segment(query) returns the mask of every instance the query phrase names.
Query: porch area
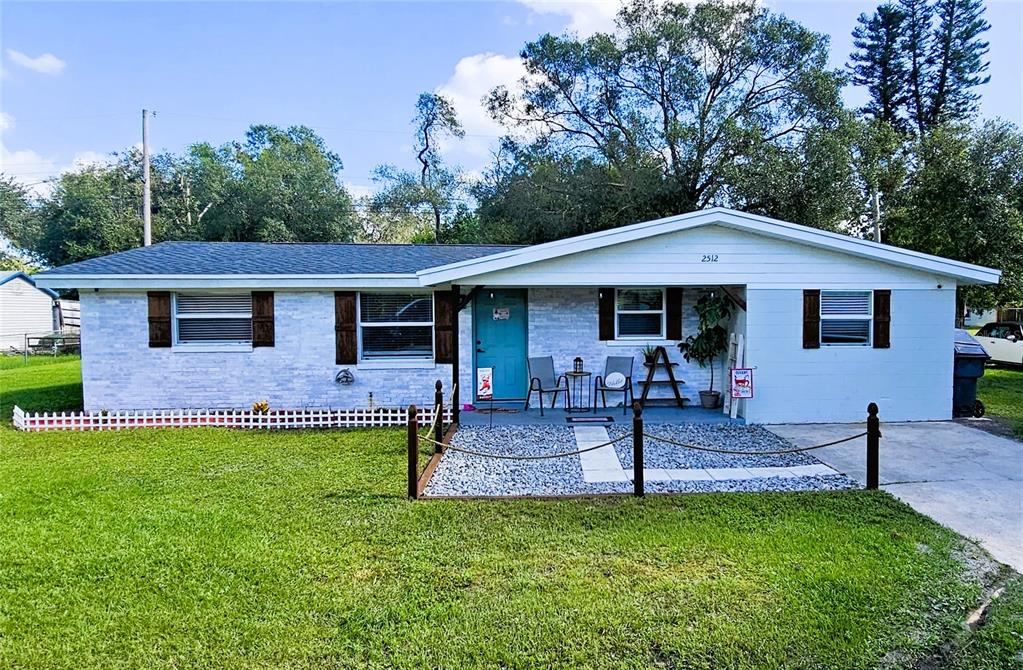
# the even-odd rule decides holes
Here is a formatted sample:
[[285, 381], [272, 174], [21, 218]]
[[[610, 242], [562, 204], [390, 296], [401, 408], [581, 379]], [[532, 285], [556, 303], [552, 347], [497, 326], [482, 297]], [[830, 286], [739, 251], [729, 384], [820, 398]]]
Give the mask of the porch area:
[[[542, 416], [534, 401], [527, 411], [522, 401], [497, 401], [491, 402], [484, 400], [477, 403], [472, 410], [461, 409], [459, 416], [459, 425], [465, 427], [512, 426], [580, 426], [593, 425], [606, 426], [618, 424], [631, 425], [633, 414], [631, 408], [623, 414], [620, 404], [616, 406], [609, 405], [606, 409], [599, 405], [596, 412], [578, 413], [567, 413], [560, 403], [554, 408], [545, 405]], [[675, 406], [649, 405], [643, 409], [644, 420], [650, 423], [669, 424], [741, 425], [746, 422], [740, 417], [732, 419], [720, 409], [707, 409], [687, 404], [683, 410]]]
[[[633, 400], [641, 401], [647, 421], [662, 423], [741, 424], [745, 402], [731, 403], [728, 393], [728, 368], [742, 367], [746, 332], [746, 289], [741, 285], [608, 286], [493, 286], [485, 285], [462, 286], [463, 306], [459, 318], [457, 377], [464, 409], [459, 423], [464, 426], [542, 425], [559, 426], [631, 423]], [[709, 358], [685, 359], [678, 345], [700, 332], [699, 309], [706, 301], [725, 304], [717, 323], [725, 334], [723, 346]], [[717, 393], [723, 408], [703, 409], [700, 394], [710, 389]]]

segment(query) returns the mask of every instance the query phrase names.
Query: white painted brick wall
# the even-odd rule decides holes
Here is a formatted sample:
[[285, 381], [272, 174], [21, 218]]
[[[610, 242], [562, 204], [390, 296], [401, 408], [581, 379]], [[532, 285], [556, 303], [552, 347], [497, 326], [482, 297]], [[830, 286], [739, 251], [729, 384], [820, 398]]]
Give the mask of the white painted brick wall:
[[[641, 392], [638, 381], [645, 378], [646, 370], [642, 363], [643, 342], [631, 344], [601, 342], [598, 337], [598, 288], [533, 288], [528, 290], [528, 344], [530, 356], [553, 355], [556, 370], [561, 373], [571, 369], [573, 359], [577, 356], [584, 358], [584, 368], [596, 374], [602, 374], [606, 356], [630, 355], [634, 356], [634, 386], [638, 397]], [[474, 393], [472, 305], [462, 310], [459, 323], [462, 401], [470, 403]], [[653, 343], [665, 345], [671, 360], [680, 364], [675, 370], [676, 376], [687, 382], [680, 387], [684, 396], [698, 403], [698, 392], [708, 387], [710, 371], [685, 362], [674, 341], [659, 341]], [[683, 323], [683, 336], [695, 333], [698, 327], [698, 318], [692, 306], [704, 291], [695, 288], [684, 290]], [[657, 385], [651, 392], [650, 398], [672, 398], [670, 387]], [[723, 361], [715, 373], [715, 390], [722, 390], [723, 375], [721, 371]], [[661, 369], [656, 378], [666, 378]]]
[[[571, 369], [574, 357], [579, 356], [583, 358], [585, 369], [597, 374], [603, 374], [605, 358], [610, 356], [632, 355], [634, 359], [633, 383], [637, 398], [641, 393], [640, 380], [645, 379], [646, 371], [641, 353], [645, 343], [601, 342], [598, 336], [598, 288], [582, 287], [578, 288], [534, 288], [529, 290], [528, 343], [531, 356], [553, 355], [556, 370], [559, 374]], [[698, 403], [698, 392], [707, 388], [711, 371], [685, 362], [674, 341], [652, 342], [666, 347], [670, 360], [680, 364], [675, 370], [676, 378], [686, 381], [680, 387], [682, 395]], [[698, 328], [698, 318], [693, 307], [702, 293], [700, 289], [686, 289], [683, 294], [683, 337], [696, 333]], [[651, 390], [650, 398], [673, 398], [670, 387], [658, 385]], [[715, 389], [721, 391], [722, 376], [719, 368], [715, 373]], [[666, 378], [664, 371], [659, 370], [656, 378]]]
[[[82, 363], [85, 410], [185, 408], [249, 408], [253, 402], [266, 399], [273, 408], [331, 407], [340, 408], [366, 407], [371, 391], [376, 405], [393, 406], [433, 403], [435, 380], [442, 379], [447, 396], [452, 366], [425, 364], [412, 368], [390, 369], [365, 369], [355, 365], [335, 365], [334, 302], [333, 292], [275, 292], [275, 346], [240, 352], [196, 352], [148, 347], [147, 299], [145, 293], [82, 292]], [[337, 371], [346, 367], [352, 370], [356, 382], [350, 386], [340, 386], [333, 381]]]

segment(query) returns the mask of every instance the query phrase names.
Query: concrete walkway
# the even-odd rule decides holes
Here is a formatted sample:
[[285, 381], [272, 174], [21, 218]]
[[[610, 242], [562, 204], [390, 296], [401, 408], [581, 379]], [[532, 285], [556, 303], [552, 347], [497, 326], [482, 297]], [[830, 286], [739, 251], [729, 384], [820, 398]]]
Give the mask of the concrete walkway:
[[[644, 481], [711, 481], [744, 480], [775, 477], [786, 478], [833, 475], [838, 473], [832, 468], [822, 464], [813, 464], [787, 467], [713, 468], [664, 469], [654, 468], [644, 468]], [[632, 470], [624, 469], [612, 444], [579, 455], [584, 481], [588, 483], [632, 481]], [[610, 438], [606, 428], [598, 426], [575, 426], [574, 431], [577, 449], [582, 449], [608, 442]]]
[[[963, 535], [979, 541], [994, 557], [1019, 571], [1023, 571], [1023, 443], [951, 422], [881, 424], [882, 438], [880, 446], [880, 486], [922, 513]], [[769, 430], [799, 446], [809, 446], [839, 438], [864, 429], [854, 424], [768, 425]], [[817, 458], [861, 483], [865, 482], [865, 437], [851, 442], [810, 452]]]

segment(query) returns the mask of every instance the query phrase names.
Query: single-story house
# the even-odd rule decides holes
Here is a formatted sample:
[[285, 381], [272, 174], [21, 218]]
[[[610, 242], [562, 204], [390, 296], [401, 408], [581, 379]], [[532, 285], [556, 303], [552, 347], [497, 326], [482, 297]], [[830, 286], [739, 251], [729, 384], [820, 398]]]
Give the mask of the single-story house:
[[[870, 401], [880, 404], [885, 421], [950, 419], [956, 285], [998, 283], [1000, 271], [737, 211], [715, 208], [532, 246], [302, 244], [167, 242], [53, 269], [37, 276], [41, 285], [80, 291], [85, 409], [244, 408], [263, 398], [276, 408], [395, 406], [431, 403], [435, 380], [457, 381], [461, 403], [474, 403], [477, 368], [491, 368], [495, 398], [520, 400], [527, 394], [526, 356], [552, 355], [559, 373], [581, 356], [587, 369], [600, 373], [607, 355], [630, 355], [636, 359], [635, 379], [643, 378], [642, 347], [665, 345], [690, 398], [706, 387], [709, 371], [684, 362], [674, 344], [697, 330], [696, 300], [710, 291], [728, 294], [736, 305], [727, 328], [745, 339], [745, 367], [753, 369], [753, 395], [740, 409], [747, 422], [860, 421]], [[714, 378], [725, 378], [723, 360]]]
[[0, 272], [0, 352], [19, 351], [25, 349], [25, 335], [39, 335], [52, 332], [60, 329], [60, 315], [57, 301], [58, 295], [55, 291], [37, 286], [32, 276], [19, 271]]

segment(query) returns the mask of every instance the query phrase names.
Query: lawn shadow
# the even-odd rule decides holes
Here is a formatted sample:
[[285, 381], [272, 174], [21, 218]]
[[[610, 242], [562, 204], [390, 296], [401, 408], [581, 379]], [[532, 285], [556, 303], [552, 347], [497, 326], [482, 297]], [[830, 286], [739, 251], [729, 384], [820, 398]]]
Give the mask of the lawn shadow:
[[8, 423], [11, 419], [14, 405], [24, 410], [41, 412], [80, 411], [83, 406], [82, 383], [71, 383], [33, 388], [10, 390], [4, 390], [0, 395], [0, 420]]

